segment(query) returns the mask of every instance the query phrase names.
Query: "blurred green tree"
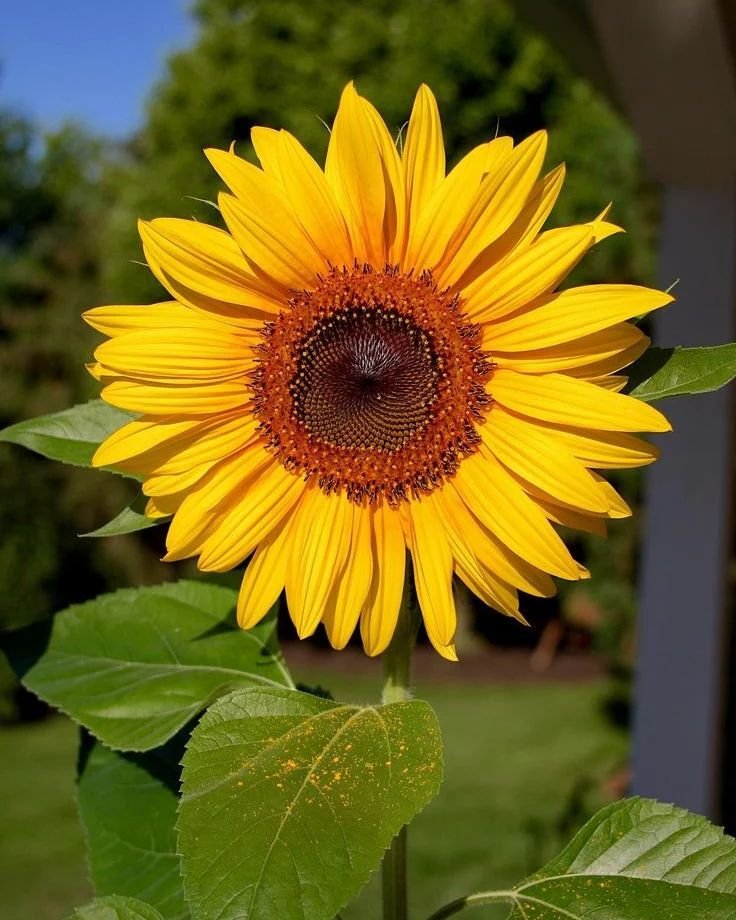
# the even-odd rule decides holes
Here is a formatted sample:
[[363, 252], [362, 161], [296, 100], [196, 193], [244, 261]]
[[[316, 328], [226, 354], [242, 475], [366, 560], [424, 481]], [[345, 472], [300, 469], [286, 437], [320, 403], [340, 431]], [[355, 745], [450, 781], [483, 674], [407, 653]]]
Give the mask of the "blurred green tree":
[[503, 131], [518, 139], [540, 127], [551, 129], [550, 162], [567, 161], [569, 179], [554, 220], [561, 223], [590, 218], [615, 198], [614, 218], [627, 227], [630, 237], [613, 238], [587, 261], [582, 273], [611, 279], [645, 279], [651, 270], [652, 198], [643, 181], [636, 139], [621, 118], [539, 37], [530, 31], [503, 0], [368, 0], [360, 5], [344, 0], [198, 0], [193, 9], [199, 31], [192, 47], [173, 55], [150, 100], [147, 119], [116, 179], [119, 194], [107, 221], [103, 276], [110, 294], [143, 302], [157, 296], [157, 287], [137, 261], [141, 259], [134, 220], [165, 214], [217, 221], [215, 212], [192, 198], [215, 199], [219, 183], [201, 152], [207, 146], [226, 147], [235, 140], [240, 153], [250, 155], [249, 130], [253, 124], [284, 127], [296, 134], [315, 156], [322, 158], [340, 91], [350, 78], [377, 105], [397, 134], [406, 120], [418, 83], [427, 82], [438, 95], [450, 161], [467, 148]]
[[[110, 190], [103, 178], [109, 152], [104, 144], [72, 124], [43, 138], [25, 119], [0, 110], [0, 362], [3, 384], [0, 388], [0, 427], [21, 419], [58, 410], [96, 395], [97, 386], [84, 370], [96, 337], [80, 320], [81, 311], [100, 298], [99, 229], [110, 200]], [[99, 487], [103, 476], [60, 467], [4, 445], [0, 446], [0, 626], [17, 625], [140, 574], [141, 550], [137, 543], [80, 542], [75, 534], [91, 530], [117, 513], [130, 496], [130, 484], [109, 476], [105, 489]]]

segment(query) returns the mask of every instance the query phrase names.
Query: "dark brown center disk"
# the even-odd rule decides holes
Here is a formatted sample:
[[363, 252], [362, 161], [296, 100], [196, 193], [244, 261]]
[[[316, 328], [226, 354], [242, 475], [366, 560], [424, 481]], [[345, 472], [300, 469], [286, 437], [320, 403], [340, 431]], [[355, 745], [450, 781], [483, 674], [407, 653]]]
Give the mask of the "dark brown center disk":
[[330, 446], [374, 450], [394, 454], [430, 421], [433, 404], [437, 397], [438, 362], [426, 333], [395, 310], [366, 310], [359, 307], [343, 311], [319, 322], [303, 344], [296, 377], [291, 386], [295, 414], [312, 438]]

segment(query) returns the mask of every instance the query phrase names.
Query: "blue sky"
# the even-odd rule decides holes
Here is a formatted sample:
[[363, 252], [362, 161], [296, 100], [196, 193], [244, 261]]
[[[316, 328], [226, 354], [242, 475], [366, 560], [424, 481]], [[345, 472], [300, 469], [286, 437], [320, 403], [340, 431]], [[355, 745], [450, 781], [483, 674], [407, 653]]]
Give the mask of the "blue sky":
[[0, 0], [0, 106], [9, 106], [34, 119], [42, 128], [55, 128], [68, 117], [80, 121], [100, 133], [121, 138], [141, 124], [147, 92], [161, 73], [167, 54], [189, 42], [193, 34], [193, 25], [188, 13], [188, 0], [4, 0]]

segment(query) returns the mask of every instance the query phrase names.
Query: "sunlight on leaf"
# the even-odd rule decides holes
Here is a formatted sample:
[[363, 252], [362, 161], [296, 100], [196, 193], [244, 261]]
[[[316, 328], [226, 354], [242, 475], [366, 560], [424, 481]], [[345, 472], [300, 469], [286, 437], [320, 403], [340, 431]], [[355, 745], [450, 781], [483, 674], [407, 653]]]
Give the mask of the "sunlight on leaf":
[[470, 908], [499, 903], [512, 904], [509, 920], [589, 920], [594, 917], [609, 920], [732, 920], [736, 915], [736, 841], [701, 817], [674, 806], [635, 797], [609, 806], [593, 817], [554, 860], [511, 891], [484, 892], [458, 900], [436, 912], [429, 920], [443, 920]]
[[212, 705], [194, 731], [184, 759], [183, 788], [178, 827], [187, 897], [195, 916], [223, 920], [276, 917], [280, 920], [330, 920], [363, 886], [396, 833], [437, 794], [442, 776], [442, 748], [436, 716], [426, 702], [414, 701], [371, 707], [343, 705], [294, 691], [254, 689], [236, 692]]
[[650, 348], [629, 370], [629, 394], [644, 401], [652, 401], [677, 396], [702, 394], [718, 390], [736, 378], [736, 343], [710, 347], [677, 347], [673, 349]]
[[235, 591], [207, 583], [185, 581], [153, 587], [123, 590], [65, 610], [51, 619], [2, 636], [0, 643], [17, 674], [30, 690], [89, 729], [95, 736], [113, 748], [142, 751], [164, 743], [219, 696], [241, 685], [291, 686], [291, 681], [275, 644], [275, 620], [272, 616], [248, 632], [239, 629], [234, 619]]
[[90, 904], [75, 911], [70, 920], [164, 920], [159, 912], [151, 906], [132, 898], [114, 896], [110, 897], [97, 899]]
[[22, 421], [0, 431], [0, 441], [17, 444], [51, 459], [77, 466], [89, 467], [93, 455], [100, 443], [114, 431], [136, 416], [130, 413], [111, 406], [98, 399], [59, 412]]

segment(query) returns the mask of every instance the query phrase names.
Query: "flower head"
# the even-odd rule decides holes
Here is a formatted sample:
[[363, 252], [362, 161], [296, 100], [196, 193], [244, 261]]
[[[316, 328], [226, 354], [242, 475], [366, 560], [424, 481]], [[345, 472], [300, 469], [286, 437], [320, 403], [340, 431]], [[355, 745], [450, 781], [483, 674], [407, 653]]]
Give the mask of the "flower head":
[[541, 176], [547, 136], [541, 131], [516, 146], [505, 136], [473, 148], [447, 175], [439, 114], [430, 90], [419, 88], [401, 154], [379, 114], [350, 84], [344, 91], [332, 131], [324, 172], [291, 134], [259, 127], [251, 133], [260, 168], [228, 151], [205, 152], [229, 190], [218, 201], [227, 230], [175, 218], [140, 223], [147, 264], [173, 300], [146, 306], [108, 306], [87, 311], [86, 321], [110, 338], [97, 348], [93, 367], [109, 403], [141, 414], [102, 443], [93, 462], [140, 474], [150, 517], [170, 517], [166, 560], [195, 557], [205, 571], [226, 571], [250, 557], [239, 597], [238, 620], [246, 629], [263, 617], [285, 587], [288, 606], [300, 636], [309, 636], [322, 621], [335, 648], [344, 647], [358, 623], [369, 655], [384, 651], [395, 629], [409, 550], [423, 618], [431, 641], [444, 657], [454, 658], [453, 574], [495, 610], [519, 618], [518, 590], [544, 596], [554, 594], [553, 576], [576, 580], [588, 574], [570, 555], [554, 525], [604, 533], [605, 521], [631, 512], [597, 470], [645, 465], [657, 457], [654, 448], [630, 433], [669, 429], [658, 411], [619, 392], [625, 379], [614, 374], [644, 352], [649, 339], [627, 321], [671, 301], [662, 291], [618, 284], [557, 288], [592, 245], [619, 230], [602, 216], [585, 224], [541, 231], [563, 184], [563, 166]]

